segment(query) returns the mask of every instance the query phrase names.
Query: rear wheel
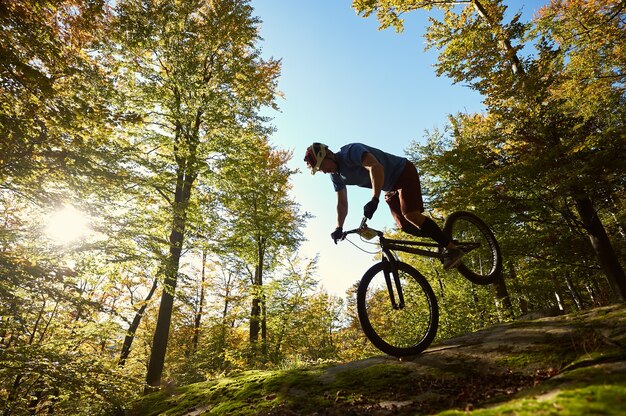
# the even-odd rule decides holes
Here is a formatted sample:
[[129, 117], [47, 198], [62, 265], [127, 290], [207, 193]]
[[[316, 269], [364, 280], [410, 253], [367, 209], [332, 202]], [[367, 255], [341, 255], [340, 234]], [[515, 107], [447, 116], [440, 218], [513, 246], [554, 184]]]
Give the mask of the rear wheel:
[[443, 231], [466, 253], [461, 263], [457, 268], [458, 272], [472, 282], [481, 285], [493, 284], [502, 273], [502, 258], [499, 246], [491, 229], [476, 215], [468, 212], [460, 211], [452, 214], [446, 219]]
[[[385, 277], [385, 268], [389, 268], [389, 263], [385, 261], [372, 266], [364, 275], [359, 285], [357, 293], [357, 307], [359, 319], [364, 332], [373, 345], [387, 354], [398, 357], [418, 354], [428, 347], [435, 337], [438, 327], [438, 307], [434, 292], [426, 279], [415, 269], [407, 264], [398, 262], [398, 275], [404, 298], [404, 305], [400, 308], [393, 308]], [[398, 303], [398, 290], [393, 289], [394, 297]], [[389, 277], [394, 280], [389, 272]]]

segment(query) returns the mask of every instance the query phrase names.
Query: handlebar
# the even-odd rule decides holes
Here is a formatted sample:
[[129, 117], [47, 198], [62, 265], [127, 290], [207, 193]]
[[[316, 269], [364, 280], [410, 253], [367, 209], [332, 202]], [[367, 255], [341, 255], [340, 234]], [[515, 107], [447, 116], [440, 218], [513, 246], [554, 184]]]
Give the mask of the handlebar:
[[361, 222], [359, 228], [354, 229], [343, 232], [341, 240], [342, 242], [348, 235], [353, 234], [358, 234], [365, 239], [369, 240], [377, 236], [379, 237], [383, 237], [383, 232], [372, 228], [368, 227], [366, 223], [368, 218], [364, 217]]

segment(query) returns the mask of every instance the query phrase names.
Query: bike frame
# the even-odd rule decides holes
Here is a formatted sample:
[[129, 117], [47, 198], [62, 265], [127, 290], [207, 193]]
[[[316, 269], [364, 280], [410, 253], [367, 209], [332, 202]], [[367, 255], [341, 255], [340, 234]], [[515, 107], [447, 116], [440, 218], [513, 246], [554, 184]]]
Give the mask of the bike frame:
[[[390, 239], [385, 238], [382, 232], [374, 229], [368, 229], [376, 232], [382, 252], [382, 258], [384, 277], [393, 309], [403, 309], [405, 304], [402, 288], [398, 274], [398, 261], [393, 252], [397, 251], [420, 255], [424, 257], [437, 258], [443, 260], [445, 255], [439, 244], [426, 242], [406, 240]], [[455, 244], [460, 247], [466, 252], [468, 252], [480, 246], [480, 243], [459, 242], [455, 240]], [[364, 219], [361, 224], [360, 228], [348, 231], [344, 233], [344, 238], [349, 234], [362, 232], [367, 227]], [[431, 249], [421, 248], [420, 247], [438, 248], [440, 250], [435, 251]]]
[[420, 255], [426, 257], [443, 259], [444, 255], [441, 250], [437, 252], [430, 250], [416, 247], [430, 247], [437, 248], [441, 247], [439, 244], [435, 243], [420, 242], [407, 240], [402, 240], [388, 239], [381, 236], [380, 239], [380, 243], [382, 250], [387, 252], [398, 251]]
[[435, 243], [420, 242], [405, 240], [387, 239], [379, 231], [378, 235], [382, 253], [383, 270], [386, 284], [392, 306], [395, 309], [403, 309], [405, 305], [402, 287], [398, 273], [398, 262], [393, 251], [398, 251], [421, 255], [422, 256], [443, 259], [444, 255], [440, 249], [438, 252], [418, 247], [431, 247], [436, 248], [441, 247]]

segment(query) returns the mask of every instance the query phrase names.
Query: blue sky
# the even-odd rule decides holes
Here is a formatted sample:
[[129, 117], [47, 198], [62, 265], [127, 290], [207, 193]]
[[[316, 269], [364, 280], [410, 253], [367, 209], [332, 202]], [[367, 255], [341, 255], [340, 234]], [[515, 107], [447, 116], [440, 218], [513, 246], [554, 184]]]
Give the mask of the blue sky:
[[[365, 19], [357, 15], [351, 7], [351, 0], [251, 0], [255, 15], [262, 20], [261, 35], [264, 39], [261, 45], [265, 56], [283, 60], [279, 87], [286, 99], [278, 99], [280, 112], [270, 111], [276, 131], [270, 139], [275, 146], [295, 151], [290, 165], [302, 171], [293, 178], [293, 194], [303, 210], [313, 214], [304, 231], [308, 241], [303, 244], [301, 254], [310, 257], [320, 254], [318, 276], [322, 286], [332, 293], [341, 296], [373, 264], [374, 256], [362, 252], [347, 242], [335, 245], [329, 237], [335, 226], [336, 210], [336, 196], [328, 176], [321, 173], [311, 176], [302, 161], [305, 149], [312, 142], [320, 140], [334, 150], [347, 143], [358, 141], [401, 156], [413, 140], [422, 141], [425, 130], [445, 126], [448, 114], [460, 112], [481, 112], [481, 97], [463, 85], [455, 84], [445, 77], [437, 78], [433, 66], [437, 58], [437, 50], [425, 52], [423, 35], [430, 12], [416, 11], [405, 16], [405, 31], [399, 34], [392, 29], [378, 32], [378, 22], [372, 17]], [[349, 211], [346, 228], [355, 228], [362, 217], [362, 207], [371, 197], [371, 190], [349, 187]], [[382, 202], [370, 225], [376, 228], [393, 227], [394, 223], [386, 205]], [[508, 1], [511, 10], [522, 9], [526, 17], [531, 15], [548, 0]]]

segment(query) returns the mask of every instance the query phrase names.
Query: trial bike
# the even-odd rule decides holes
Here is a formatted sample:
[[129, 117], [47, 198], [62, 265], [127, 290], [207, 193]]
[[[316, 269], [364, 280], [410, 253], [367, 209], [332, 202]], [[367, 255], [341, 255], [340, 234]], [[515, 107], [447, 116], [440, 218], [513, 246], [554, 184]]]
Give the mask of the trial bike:
[[[368, 227], [364, 217], [359, 228], [345, 231], [342, 236], [343, 241], [349, 234], [358, 234], [363, 238], [369, 240], [377, 237], [381, 252], [381, 260], [365, 272], [358, 286], [357, 293], [357, 310], [360, 323], [365, 334], [375, 347], [389, 355], [400, 357], [419, 354], [431, 344], [436, 335], [438, 327], [439, 311], [436, 297], [428, 281], [418, 270], [406, 263], [399, 260], [394, 251], [406, 252], [437, 259], [443, 262], [445, 255], [443, 248], [436, 243], [421, 241], [390, 239], [386, 238], [383, 232]], [[456, 270], [467, 279], [476, 284], [485, 285], [494, 283], [500, 276], [502, 269], [502, 255], [496, 239], [490, 228], [475, 214], [463, 211], [453, 213], [445, 219], [443, 230], [465, 254]]]

